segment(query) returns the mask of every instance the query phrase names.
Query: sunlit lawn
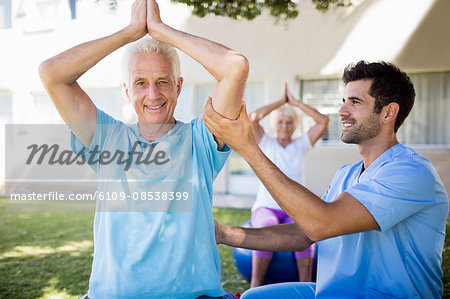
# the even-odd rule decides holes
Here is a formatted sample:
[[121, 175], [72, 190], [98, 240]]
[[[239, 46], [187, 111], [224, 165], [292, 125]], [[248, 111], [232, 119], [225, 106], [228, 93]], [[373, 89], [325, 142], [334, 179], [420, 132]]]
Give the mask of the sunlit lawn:
[[[93, 247], [92, 236], [93, 212], [33, 212], [28, 213], [6, 212], [1, 204], [0, 209], [0, 298], [77, 298], [86, 292], [91, 268]], [[222, 264], [222, 279], [224, 287], [232, 293], [239, 292], [241, 293], [250, 286], [237, 271], [233, 262], [231, 248], [224, 246], [219, 246]], [[220, 222], [238, 225], [250, 218], [250, 211], [246, 210], [220, 209], [214, 209], [214, 215]]]
[[[0, 211], [0, 298], [77, 298], [86, 292], [88, 285], [93, 249], [92, 236], [93, 212], [45, 212], [21, 213], [4, 211], [3, 200], [1, 200]], [[232, 293], [241, 293], [250, 286], [237, 271], [234, 265], [230, 247], [220, 245], [219, 249], [222, 265], [222, 282], [225, 288]], [[220, 222], [226, 224], [240, 225], [250, 217], [250, 210], [220, 209], [214, 209], [215, 218]], [[450, 239], [447, 234], [444, 251], [444, 261], [443, 265], [445, 290], [443, 298], [450, 297]], [[450, 228], [450, 222], [447, 222], [447, 232]]]

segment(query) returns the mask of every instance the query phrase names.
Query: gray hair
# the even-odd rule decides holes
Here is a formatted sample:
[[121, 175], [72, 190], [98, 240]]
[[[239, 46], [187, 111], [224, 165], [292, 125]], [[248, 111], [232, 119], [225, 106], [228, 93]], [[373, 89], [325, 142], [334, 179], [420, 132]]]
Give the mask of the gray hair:
[[282, 115], [291, 116], [293, 119], [296, 126], [298, 125], [299, 118], [297, 112], [294, 110], [295, 109], [287, 104], [284, 104], [284, 105], [277, 109], [273, 112], [273, 116], [272, 121], [273, 119], [272, 125], [274, 125], [277, 123], [278, 119], [278, 117]]
[[174, 47], [170, 45], [156, 40], [148, 36], [146, 36], [132, 43], [128, 44], [125, 50], [122, 61], [122, 73], [124, 82], [129, 83], [130, 71], [130, 63], [131, 57], [137, 54], [144, 53], [153, 53], [159, 55], [168, 59], [172, 66], [172, 73], [174, 77], [176, 83], [181, 76], [180, 67], [180, 60], [177, 52]]

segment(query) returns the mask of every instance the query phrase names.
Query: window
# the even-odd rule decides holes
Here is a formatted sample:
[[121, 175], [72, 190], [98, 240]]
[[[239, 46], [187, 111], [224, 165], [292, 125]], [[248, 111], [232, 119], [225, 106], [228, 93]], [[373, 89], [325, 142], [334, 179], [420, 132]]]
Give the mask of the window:
[[11, 28], [12, 23], [11, 20], [11, 13], [12, 15], [11, 6], [11, 0], [0, 0], [0, 29], [4, 29]]
[[176, 119], [185, 122], [190, 122], [194, 118], [202, 114], [206, 103], [207, 98], [211, 95], [215, 87], [215, 83], [191, 83], [185, 82], [182, 87], [175, 110], [174, 115]]
[[24, 30], [29, 33], [49, 30], [53, 30], [56, 26], [59, 20], [60, 19], [64, 19], [66, 15], [65, 14], [64, 8], [69, 8], [66, 1], [62, 2], [58, 0], [36, 0], [32, 1], [27, 1], [26, 4], [25, 22], [25, 26]]
[[71, 17], [71, 19], [76, 19], [76, 0], [69, 0], [69, 5]]
[[[134, 122], [136, 118], [129, 120], [123, 112], [123, 107], [126, 101], [123, 96], [120, 88], [110, 88], [108, 89], [86, 89], [86, 92], [97, 107], [117, 119], [127, 122]], [[50, 98], [46, 92], [32, 92], [35, 110], [32, 119], [27, 120], [34, 123], [53, 124], [63, 123], [62, 119]], [[133, 111], [133, 117], [135, 114]]]
[[0, 123], [11, 123], [13, 119], [12, 116], [12, 97], [10, 93], [0, 93]]
[[[245, 93], [245, 98], [247, 113], [252, 112], [263, 105], [260, 103], [265, 103], [265, 87], [264, 82], [248, 82], [246, 86]], [[240, 155], [233, 151], [230, 156], [230, 171], [231, 175], [254, 175], [252, 169], [247, 163]], [[268, 121], [268, 119], [264, 119], [264, 121]]]
[[[422, 73], [409, 74], [414, 85], [416, 93], [416, 97], [414, 107], [397, 134], [399, 141], [406, 144], [435, 145], [450, 145], [450, 71], [444, 72]], [[308, 104], [316, 108], [323, 113], [329, 115], [330, 119], [329, 126], [322, 140], [328, 143], [340, 141], [341, 125], [337, 112], [341, 104], [341, 100], [344, 93], [344, 85], [340, 79], [320, 79], [316, 80], [300, 80], [300, 97]], [[311, 121], [307, 119], [303, 121]]]
[[[258, 188], [258, 179], [249, 165], [240, 155], [233, 151], [230, 155], [228, 162], [230, 175], [228, 182], [228, 193], [234, 194], [255, 196]], [[246, 86], [245, 93], [246, 108], [248, 113], [256, 109], [261, 106], [261, 103], [266, 103], [265, 92], [265, 83], [260, 81], [253, 82], [249, 81]], [[266, 118], [265, 121], [269, 121]]]
[[178, 98], [177, 104], [175, 110], [174, 115], [176, 119], [186, 123], [190, 122], [196, 114], [194, 112], [194, 99], [196, 98], [195, 93], [195, 85], [188, 83], [184, 83], [180, 94]]
[[4, 181], [5, 167], [5, 146], [12, 140], [7, 138], [5, 133], [6, 129], [5, 123], [12, 123], [13, 118], [12, 117], [12, 94], [8, 91], [0, 91], [0, 137], [2, 141], [0, 145], [0, 181], [3, 185]]
[[28, 119], [27, 122], [33, 123], [46, 124], [59, 124], [63, 123], [63, 122], [59, 114], [50, 98], [46, 92], [33, 92], [32, 94], [34, 105], [35, 113], [32, 114], [32, 119]]
[[[342, 102], [341, 100], [344, 93], [344, 85], [341, 79], [316, 79], [312, 80], [300, 80], [300, 91], [299, 98], [303, 100], [306, 104], [310, 105], [318, 110], [322, 113], [328, 115], [330, 119], [329, 125], [322, 139], [325, 142], [329, 143], [336, 142], [340, 142], [341, 128], [340, 120], [337, 114]], [[301, 126], [304, 128], [308, 128], [312, 126], [314, 121], [309, 117], [305, 117], [301, 119]]]
[[[189, 120], [202, 114], [208, 97], [211, 96], [216, 84], [211, 82], [206, 83], [187, 83], [183, 84], [182, 91], [178, 100], [176, 115], [187, 115], [189, 111]], [[260, 103], [264, 100], [264, 82], [248, 82], [245, 91], [245, 99], [247, 106], [247, 111], [251, 111], [259, 107]]]
[[122, 120], [122, 119], [126, 122], [134, 122], [136, 117], [130, 120], [125, 117], [122, 108], [125, 102], [127, 102], [120, 88], [109, 88], [107, 89], [86, 89], [86, 92], [98, 108], [104, 111], [116, 119]]
[[214, 89], [216, 85], [215, 83], [204, 83], [202, 84], [196, 84], [194, 88], [194, 99], [193, 104], [194, 102], [193, 111], [195, 116], [201, 115], [204, 109], [204, 106], [206, 102], [208, 97], [211, 96]]
[[414, 85], [416, 93], [416, 97], [414, 107], [397, 134], [400, 142], [410, 144], [450, 145], [450, 72], [436, 72], [432, 73], [425, 73], [409, 74]]
[[[207, 99], [212, 93], [215, 87], [215, 83], [211, 82], [205, 83], [189, 83], [187, 82], [183, 84], [182, 91], [178, 99], [178, 103], [175, 112], [176, 119], [187, 122], [203, 113], [204, 107]], [[234, 152], [232, 152], [227, 164], [224, 168], [229, 167], [230, 175], [228, 182], [228, 186], [224, 188], [231, 193], [238, 194], [255, 194], [257, 189], [257, 179], [250, 167], [241, 156]], [[247, 111], [252, 111], [261, 105], [265, 100], [265, 86], [264, 82], [247, 82], [245, 93], [245, 98], [247, 105]]]

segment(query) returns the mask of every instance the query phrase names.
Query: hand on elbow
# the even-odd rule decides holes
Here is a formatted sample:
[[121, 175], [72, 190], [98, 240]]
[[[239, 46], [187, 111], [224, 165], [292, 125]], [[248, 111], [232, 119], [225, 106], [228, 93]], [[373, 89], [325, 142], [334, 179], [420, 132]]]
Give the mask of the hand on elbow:
[[241, 54], [235, 53], [234, 53], [230, 59], [229, 65], [230, 67], [230, 73], [233, 78], [240, 81], [246, 82], [248, 76], [249, 70], [249, 63], [246, 57]]

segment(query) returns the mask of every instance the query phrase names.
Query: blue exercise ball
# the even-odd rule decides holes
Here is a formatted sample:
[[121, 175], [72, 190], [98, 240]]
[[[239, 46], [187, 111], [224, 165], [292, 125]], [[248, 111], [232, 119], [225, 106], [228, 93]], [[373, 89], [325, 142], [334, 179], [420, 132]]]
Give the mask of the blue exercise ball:
[[[298, 271], [295, 256], [293, 252], [274, 252], [272, 260], [269, 266], [265, 277], [264, 284], [269, 284], [274, 283], [285, 282], [298, 281]], [[234, 262], [239, 272], [249, 281], [251, 280], [252, 264], [252, 250], [240, 248], [233, 248], [232, 251]], [[251, 227], [251, 223], [249, 219], [241, 227]]]

